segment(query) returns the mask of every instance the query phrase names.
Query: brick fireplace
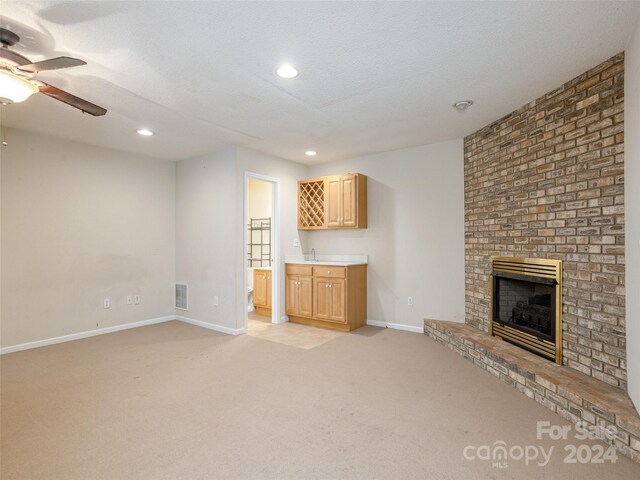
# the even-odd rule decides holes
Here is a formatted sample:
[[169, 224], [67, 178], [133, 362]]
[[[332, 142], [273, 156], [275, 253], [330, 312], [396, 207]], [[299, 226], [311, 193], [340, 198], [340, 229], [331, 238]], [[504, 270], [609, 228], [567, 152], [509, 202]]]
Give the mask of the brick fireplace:
[[490, 326], [490, 257], [525, 257], [563, 260], [562, 340], [562, 361], [565, 365], [621, 389], [626, 389], [624, 226], [624, 117], [624, 54], [621, 53], [467, 137], [464, 142], [465, 206], [466, 323], [488, 333]]

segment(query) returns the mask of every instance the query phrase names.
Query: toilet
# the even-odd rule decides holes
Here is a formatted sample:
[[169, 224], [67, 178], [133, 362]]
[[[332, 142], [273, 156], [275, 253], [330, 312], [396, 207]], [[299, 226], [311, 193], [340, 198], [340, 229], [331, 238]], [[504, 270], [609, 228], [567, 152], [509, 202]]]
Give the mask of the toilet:
[[255, 309], [253, 301], [253, 288], [249, 287], [248, 288], [248, 302], [247, 306], [248, 312], [253, 312]]

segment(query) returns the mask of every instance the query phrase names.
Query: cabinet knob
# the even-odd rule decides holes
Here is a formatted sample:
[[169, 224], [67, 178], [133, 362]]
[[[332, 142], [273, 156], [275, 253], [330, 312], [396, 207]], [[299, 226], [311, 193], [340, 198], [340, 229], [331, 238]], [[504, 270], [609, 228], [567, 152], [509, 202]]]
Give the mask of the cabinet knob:
[[328, 288], [330, 286], [327, 284], [325, 284], [325, 288]]
[[332, 271], [328, 270], [328, 274], [331, 274], [331, 272]]
[[329, 288], [332, 288], [332, 284], [331, 285], [330, 283]]

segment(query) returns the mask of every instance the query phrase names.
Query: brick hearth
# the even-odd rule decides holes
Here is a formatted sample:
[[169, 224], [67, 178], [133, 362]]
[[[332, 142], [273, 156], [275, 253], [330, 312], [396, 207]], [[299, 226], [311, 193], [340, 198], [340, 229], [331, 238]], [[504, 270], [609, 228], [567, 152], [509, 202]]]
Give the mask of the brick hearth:
[[620, 389], [606, 384], [574, 369], [558, 365], [485, 333], [472, 326], [458, 323], [429, 320], [424, 320], [424, 333], [451, 349], [498, 378], [573, 423], [582, 420], [589, 424], [602, 427], [615, 426], [618, 433], [613, 443], [620, 453], [640, 463], [640, 418], [627, 394]]

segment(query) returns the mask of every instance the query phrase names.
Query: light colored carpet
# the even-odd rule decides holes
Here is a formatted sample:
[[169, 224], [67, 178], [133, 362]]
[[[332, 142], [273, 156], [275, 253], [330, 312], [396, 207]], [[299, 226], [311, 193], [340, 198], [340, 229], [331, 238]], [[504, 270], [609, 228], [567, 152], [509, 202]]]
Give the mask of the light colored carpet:
[[346, 333], [287, 322], [282, 324], [272, 324], [269, 318], [265, 323], [264, 317], [258, 318], [250, 316], [248, 320], [248, 335], [254, 337], [295, 347], [305, 349], [311, 349], [328, 342], [345, 334]]
[[[536, 441], [536, 420], [546, 420], [565, 426], [567, 422], [424, 335], [366, 327], [311, 349], [300, 349], [247, 336], [232, 337], [178, 322], [171, 322], [3, 356], [1, 360], [1, 479], [308, 479], [525, 479], [529, 478], [640, 479], [640, 466], [622, 457], [614, 465], [563, 464], [565, 442]], [[491, 445], [500, 439], [511, 445], [555, 446], [556, 453], [546, 468], [510, 461], [507, 469], [492, 468], [490, 461], [465, 461], [462, 450], [468, 445]]]

